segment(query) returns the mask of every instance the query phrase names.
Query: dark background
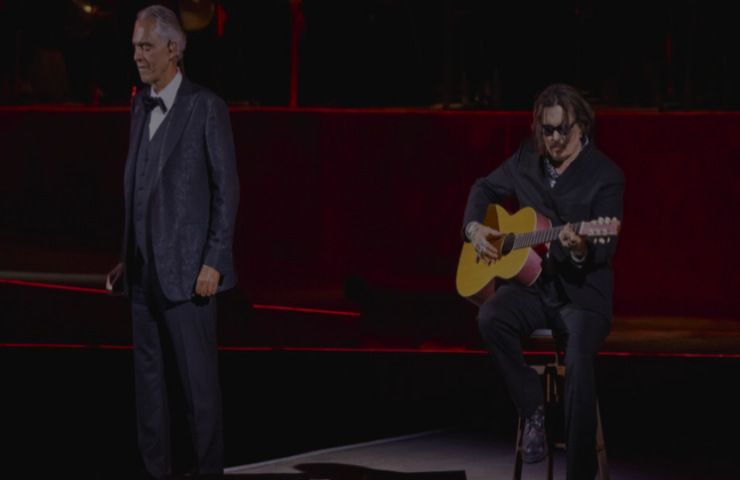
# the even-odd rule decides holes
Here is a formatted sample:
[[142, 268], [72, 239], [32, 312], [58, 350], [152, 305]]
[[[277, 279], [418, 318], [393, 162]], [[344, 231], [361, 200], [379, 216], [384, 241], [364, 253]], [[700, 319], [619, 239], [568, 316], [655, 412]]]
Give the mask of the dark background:
[[[740, 43], [736, 39], [731, 5], [717, 0], [641, 1], [601, 2], [593, 0], [571, 0], [496, 2], [485, 0], [302, 0], [292, 9], [290, 0], [204, 0], [198, 3], [180, 0], [162, 2], [175, 10], [202, 20], [189, 34], [186, 61], [188, 76], [208, 86], [232, 103], [269, 106], [290, 104], [291, 33], [297, 34], [297, 104], [304, 106], [529, 109], [535, 93], [549, 83], [564, 82], [578, 85], [596, 106], [657, 108], [663, 110], [707, 109], [736, 110], [740, 107]], [[0, 52], [4, 60], [0, 82], [0, 104], [65, 103], [126, 105], [136, 79], [130, 39], [135, 12], [152, 2], [103, 0], [3, 0], [0, 4]]]

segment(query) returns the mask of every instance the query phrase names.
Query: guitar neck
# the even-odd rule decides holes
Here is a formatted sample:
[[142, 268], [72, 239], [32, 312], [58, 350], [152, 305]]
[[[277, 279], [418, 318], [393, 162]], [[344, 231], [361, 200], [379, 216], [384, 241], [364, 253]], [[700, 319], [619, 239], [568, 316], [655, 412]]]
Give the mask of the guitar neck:
[[[564, 226], [560, 226], [547, 229], [530, 232], [514, 234], [515, 238], [512, 249], [526, 248], [541, 244], [547, 243], [557, 239]], [[579, 231], [581, 226], [580, 222], [572, 224], [572, 226], [575, 231]]]

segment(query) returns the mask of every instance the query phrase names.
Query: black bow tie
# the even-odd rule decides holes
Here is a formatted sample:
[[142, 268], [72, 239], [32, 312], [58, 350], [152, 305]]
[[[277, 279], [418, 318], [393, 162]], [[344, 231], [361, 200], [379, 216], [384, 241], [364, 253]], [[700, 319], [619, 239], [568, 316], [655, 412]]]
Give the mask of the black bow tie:
[[160, 97], [153, 97], [148, 95], [143, 97], [143, 100], [146, 111], [148, 113], [158, 106], [160, 107], [163, 113], [166, 113], [167, 109], [162, 98]]

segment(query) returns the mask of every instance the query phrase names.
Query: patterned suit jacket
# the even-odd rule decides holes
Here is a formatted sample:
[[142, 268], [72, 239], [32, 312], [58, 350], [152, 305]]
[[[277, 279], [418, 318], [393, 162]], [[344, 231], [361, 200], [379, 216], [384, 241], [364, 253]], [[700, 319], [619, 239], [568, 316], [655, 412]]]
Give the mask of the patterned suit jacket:
[[[172, 117], [159, 128], [165, 128], [162, 148], [157, 156], [158, 166], [147, 193], [147, 228], [150, 233], [153, 260], [163, 293], [172, 302], [191, 299], [197, 276], [203, 264], [213, 267], [221, 274], [219, 291], [233, 287], [236, 283], [232, 249], [235, 219], [239, 200], [239, 185], [232, 132], [228, 109], [224, 101], [212, 92], [183, 78], [175, 100], [167, 115]], [[129, 147], [124, 176], [125, 218], [122, 257], [128, 268], [133, 253], [131, 246], [132, 204], [136, 158], [141, 135], [145, 133], [147, 115], [142, 99], [150, 90], [144, 87], [133, 99]], [[124, 287], [128, 289], [128, 280], [124, 279]]]

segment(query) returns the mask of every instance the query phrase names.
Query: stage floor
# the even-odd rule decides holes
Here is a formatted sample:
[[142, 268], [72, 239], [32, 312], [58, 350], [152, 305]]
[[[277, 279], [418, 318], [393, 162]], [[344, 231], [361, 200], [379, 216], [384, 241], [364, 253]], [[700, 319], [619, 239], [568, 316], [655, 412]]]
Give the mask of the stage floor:
[[[268, 478], [289, 480], [316, 479], [349, 480], [489, 480], [513, 478], [513, 439], [490, 431], [440, 430], [317, 451], [253, 464], [230, 467], [225, 472], [238, 478]], [[674, 457], [670, 462], [647, 458], [631, 459], [616, 451], [610, 458], [607, 444], [610, 478], [616, 480], [684, 480], [706, 478], [736, 478], [740, 470], [731, 471], [725, 467], [701, 463], [689, 456], [682, 460]], [[546, 461], [531, 465], [524, 465], [522, 479], [546, 479]], [[565, 452], [558, 450], [555, 455], [554, 479], [565, 479]]]
[[[225, 350], [220, 353], [226, 458], [230, 474], [258, 480], [430, 480], [507, 479], [512, 477], [516, 414], [499, 375], [484, 355], [436, 354], [403, 351], [267, 350]], [[54, 478], [61, 472], [80, 478], [131, 479], [141, 467], [136, 446], [132, 352], [125, 348], [30, 348], [22, 347], [0, 348], [3, 370], [4, 406], [0, 421], [12, 442], [3, 458], [4, 471], [37, 472], [36, 478]], [[611, 478], [630, 480], [740, 479], [740, 464], [736, 459], [740, 417], [734, 392], [740, 358], [669, 356], [601, 356], [597, 361], [597, 384]], [[544, 478], [544, 464], [527, 467], [525, 478]], [[563, 479], [563, 452], [556, 452], [555, 477]], [[178, 465], [186, 469], [181, 445]], [[184, 425], [183, 408], [179, 406], [179, 425]]]

